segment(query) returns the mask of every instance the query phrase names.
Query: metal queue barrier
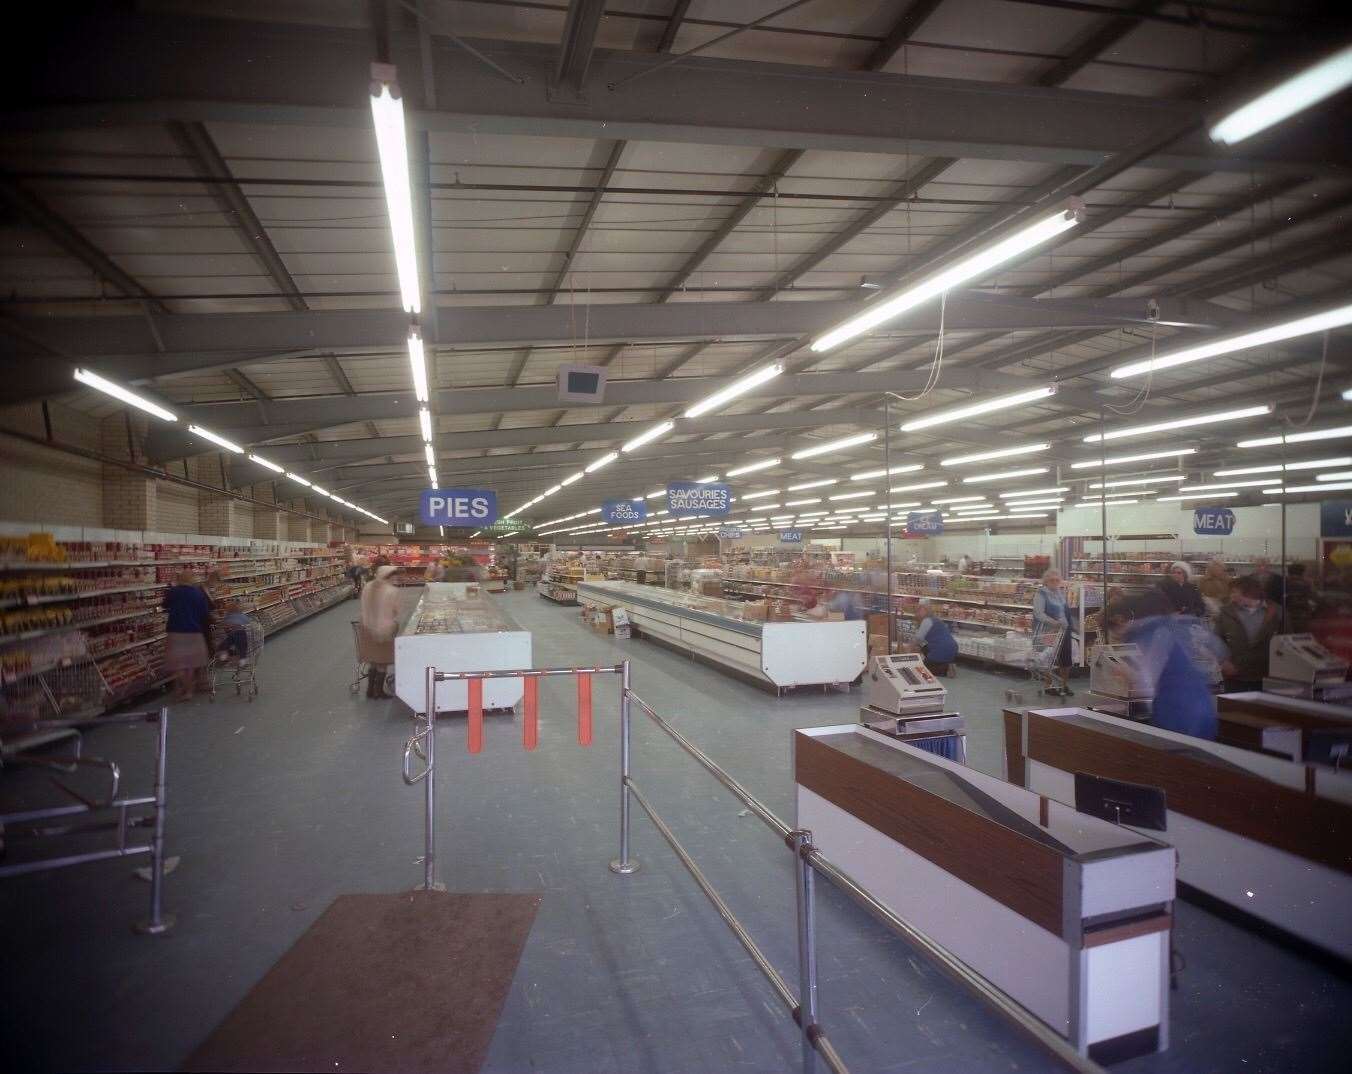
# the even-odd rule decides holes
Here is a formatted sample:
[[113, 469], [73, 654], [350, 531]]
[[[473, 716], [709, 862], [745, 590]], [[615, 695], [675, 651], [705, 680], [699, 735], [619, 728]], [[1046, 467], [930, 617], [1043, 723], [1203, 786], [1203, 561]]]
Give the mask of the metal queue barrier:
[[[112, 847], [0, 866], [0, 878], [47, 871], [115, 858], [147, 854], [151, 857], [149, 917], [133, 926], [136, 932], [147, 935], [163, 935], [174, 926], [174, 916], [162, 912], [166, 802], [166, 777], [168, 709], [100, 716], [95, 720], [41, 720], [42, 731], [70, 731], [78, 735], [80, 727], [152, 723], [157, 727], [154, 787], [151, 795], [118, 797], [122, 772], [114, 761], [81, 756], [78, 737], [72, 756], [5, 758], [4, 765], [21, 764], [73, 772], [79, 766], [104, 768], [109, 774], [109, 785], [103, 798], [88, 798], [57, 780], [52, 782], [77, 801], [71, 804], [0, 815], [0, 831], [6, 840], [29, 838], [40, 840], [114, 830], [117, 843]], [[149, 827], [151, 831], [149, 842], [128, 845], [129, 829]], [[116, 814], [113, 818], [82, 820], [78, 818], [109, 812]], [[148, 815], [132, 815], [132, 811], [150, 808]]]
[[[406, 784], [425, 783], [425, 832], [424, 881], [420, 889], [445, 890], [435, 881], [434, 834], [435, 782], [434, 684], [450, 680], [469, 680], [468, 751], [475, 755], [482, 750], [482, 679], [520, 677], [525, 683], [523, 746], [532, 751], [538, 743], [538, 680], [546, 676], [578, 676], [578, 742], [585, 747], [592, 743], [591, 675], [616, 673], [620, 678], [620, 793], [619, 857], [608, 864], [612, 872], [625, 876], [639, 871], [639, 862], [630, 855], [631, 798], [637, 802], [772, 987], [801, 1032], [801, 1058], [803, 1074], [814, 1074], [818, 1057], [833, 1074], [849, 1074], [849, 1069], [818, 1020], [815, 902], [815, 876], [819, 874], [893, 932], [915, 947], [929, 962], [997, 1012], [1066, 1069], [1086, 1074], [1105, 1074], [1104, 1069], [976, 971], [903, 920], [816, 848], [811, 832], [790, 827], [631, 690], [629, 661], [611, 666], [460, 672], [426, 671], [426, 712], [419, 714], [426, 725], [405, 743], [403, 773]], [[797, 997], [644, 794], [631, 776], [631, 710], [634, 705], [703, 767], [782, 840], [795, 858], [796, 930], [798, 945], [798, 993]], [[411, 756], [415, 753], [426, 762], [419, 774], [410, 773]]]

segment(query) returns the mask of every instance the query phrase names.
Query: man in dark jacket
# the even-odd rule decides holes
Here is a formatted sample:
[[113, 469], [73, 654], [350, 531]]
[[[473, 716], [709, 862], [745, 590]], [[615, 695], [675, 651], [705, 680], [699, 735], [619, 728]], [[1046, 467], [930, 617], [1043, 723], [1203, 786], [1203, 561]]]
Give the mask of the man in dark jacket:
[[1266, 598], [1263, 586], [1255, 576], [1244, 576], [1235, 582], [1229, 603], [1223, 606], [1216, 620], [1216, 631], [1230, 654], [1222, 663], [1226, 692], [1259, 691], [1268, 670], [1270, 640], [1280, 627], [1280, 608]]

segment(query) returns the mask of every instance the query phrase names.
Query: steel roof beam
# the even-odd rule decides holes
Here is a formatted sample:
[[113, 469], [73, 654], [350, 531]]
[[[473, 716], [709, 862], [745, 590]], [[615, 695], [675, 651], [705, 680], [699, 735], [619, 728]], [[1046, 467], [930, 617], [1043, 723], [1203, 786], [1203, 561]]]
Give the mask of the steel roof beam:
[[[557, 47], [535, 43], [476, 40], [474, 46], [521, 77], [519, 84], [485, 68], [451, 41], [433, 33], [431, 57], [438, 84], [456, 86], [455, 99], [409, 114], [411, 128], [466, 133], [637, 140], [1032, 161], [1090, 167], [1136, 144], [1150, 133], [1202, 118], [1201, 103], [1126, 95], [698, 57], [650, 73], [617, 91], [593, 94], [586, 102], [554, 100], [549, 89], [557, 65]], [[68, 47], [48, 53], [31, 77], [27, 97], [47, 104], [9, 111], [6, 126], [30, 129], [184, 121], [369, 128], [369, 110], [351, 89], [366, 82], [371, 46], [366, 30], [196, 18], [154, 13], [97, 10], [72, 16]], [[1212, 146], [1200, 129], [1173, 146], [1154, 148], [1139, 163], [1172, 170], [1260, 172], [1317, 162], [1326, 169], [1347, 162], [1349, 149], [1315, 132], [1297, 132], [1277, 148], [1238, 153]], [[595, 50], [591, 63], [591, 82], [612, 84], [652, 67], [651, 53]], [[402, 31], [391, 38], [391, 61], [413, 70], [419, 57], [418, 35]]]

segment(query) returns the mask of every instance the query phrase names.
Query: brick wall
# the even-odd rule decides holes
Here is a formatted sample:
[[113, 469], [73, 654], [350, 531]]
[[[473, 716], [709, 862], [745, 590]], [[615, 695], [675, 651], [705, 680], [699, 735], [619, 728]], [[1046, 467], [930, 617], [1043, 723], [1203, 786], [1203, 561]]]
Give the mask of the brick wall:
[[[0, 464], [5, 468], [0, 486], [0, 517], [14, 521], [40, 521], [71, 525], [101, 525], [104, 499], [100, 463], [4, 435], [6, 428], [41, 438], [46, 434], [40, 403], [0, 410]], [[49, 404], [54, 439], [93, 448], [97, 445], [98, 423], [83, 414], [53, 403]]]

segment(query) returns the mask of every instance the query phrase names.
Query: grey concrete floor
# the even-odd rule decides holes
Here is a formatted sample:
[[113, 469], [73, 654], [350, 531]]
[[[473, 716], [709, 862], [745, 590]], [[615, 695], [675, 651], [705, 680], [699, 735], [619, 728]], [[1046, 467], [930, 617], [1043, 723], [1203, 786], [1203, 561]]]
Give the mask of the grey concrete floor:
[[[173, 1069], [340, 893], [406, 890], [421, 879], [421, 797], [398, 777], [409, 712], [398, 702], [368, 702], [347, 692], [352, 660], [348, 603], [275, 636], [265, 650], [260, 701], [177, 706], [171, 725], [169, 847], [183, 862], [167, 880], [166, 899], [179, 924], [167, 938], [135, 938], [127, 926], [144, 913], [145, 885], [130, 878], [131, 862], [119, 861], [0, 882], [5, 961], [0, 1067], [7, 1070]], [[519, 747], [519, 719], [490, 716], [483, 754], [466, 754], [462, 719], [440, 724], [439, 847], [442, 877], [453, 891], [542, 891], [545, 896], [485, 1065], [488, 1073], [778, 1072], [797, 1066], [798, 1042], [773, 993], [646, 819], [636, 811], [633, 848], [643, 867], [634, 877], [614, 877], [605, 866], [616, 853], [618, 797], [615, 689], [598, 679], [595, 745], [576, 745], [571, 680], [543, 685], [540, 748], [528, 754]], [[1352, 985], [1307, 960], [1186, 903], [1179, 903], [1175, 939], [1188, 964], [1174, 998], [1171, 1051], [1122, 1065], [1130, 1072], [1346, 1071], [1352, 1048]], [[822, 1020], [853, 1071], [985, 1072], [1052, 1069], [1042, 1055], [848, 903], [819, 884]], [[537, 666], [633, 661], [633, 688], [780, 815], [792, 820], [791, 728], [854, 720], [859, 695], [807, 693], [778, 699], [640, 639], [622, 642], [586, 631], [576, 614], [527, 592], [498, 598], [534, 639]], [[790, 857], [769, 831], [654, 727], [635, 720], [635, 777], [784, 976], [796, 980]], [[968, 717], [970, 763], [996, 773], [1002, 765], [999, 714], [1004, 690], [1019, 680], [964, 667], [950, 686], [952, 702]], [[130, 785], [148, 775], [148, 733], [108, 728], [90, 735], [90, 750], [120, 759]], [[10, 772], [0, 786], [4, 806], [45, 794], [41, 778]], [[409, 950], [409, 960], [435, 958], [436, 951]], [[418, 1017], [418, 996], [409, 995], [409, 1018]]]

